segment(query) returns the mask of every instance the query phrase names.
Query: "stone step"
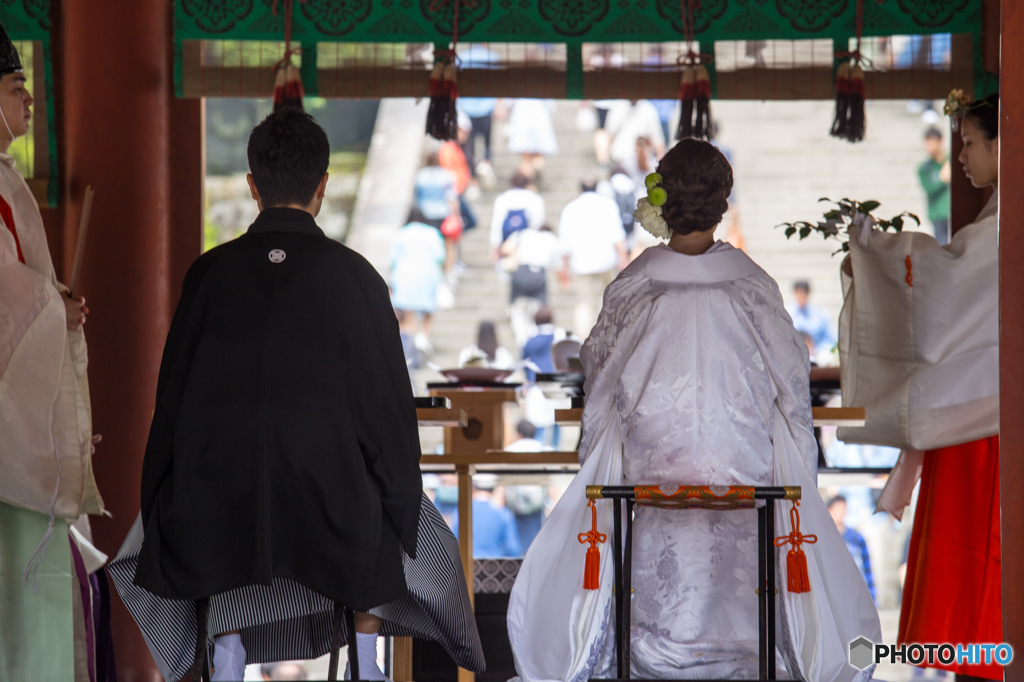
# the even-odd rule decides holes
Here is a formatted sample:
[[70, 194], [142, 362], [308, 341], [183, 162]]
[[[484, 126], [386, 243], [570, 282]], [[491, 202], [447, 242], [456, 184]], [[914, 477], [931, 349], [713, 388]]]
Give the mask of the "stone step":
[[[831, 102], [713, 102], [713, 110], [722, 127], [718, 144], [730, 151], [735, 180], [735, 195], [748, 254], [778, 280], [783, 297], [789, 300], [793, 281], [801, 278], [812, 282], [812, 299], [836, 317], [843, 300], [838, 272], [842, 257], [831, 255], [839, 243], [823, 241], [816, 235], [805, 241], [788, 240], [776, 225], [785, 221], [816, 219], [826, 206], [816, 201], [822, 196], [874, 199], [883, 202], [878, 214], [885, 218], [906, 209], [924, 216], [924, 197], [917, 183], [916, 166], [923, 158], [920, 141], [925, 127], [919, 117], [908, 115], [902, 102], [869, 102], [868, 133], [864, 142], [854, 145], [829, 138], [824, 132], [831, 123]], [[453, 362], [459, 350], [474, 339], [480, 319], [495, 321], [501, 342], [512, 344], [506, 317], [508, 288], [490, 265], [489, 227], [494, 198], [506, 187], [519, 162], [516, 155], [508, 153], [500, 122], [495, 128], [493, 161], [499, 187], [485, 191], [471, 204], [481, 226], [464, 234], [461, 257], [468, 266], [456, 290], [456, 308], [437, 313], [432, 335], [436, 361]], [[559, 102], [554, 120], [561, 153], [548, 159], [539, 184], [546, 203], [548, 224], [557, 229], [559, 215], [566, 204], [578, 195], [579, 178], [596, 172], [590, 135], [575, 130], [577, 103]], [[572, 320], [573, 293], [560, 291], [553, 277], [549, 282], [550, 302], [558, 323]]]

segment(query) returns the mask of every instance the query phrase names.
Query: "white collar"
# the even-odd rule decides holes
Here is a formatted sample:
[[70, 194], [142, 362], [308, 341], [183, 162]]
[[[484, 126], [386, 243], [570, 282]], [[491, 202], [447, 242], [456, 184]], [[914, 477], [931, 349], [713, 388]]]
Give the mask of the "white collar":
[[694, 256], [678, 253], [666, 244], [661, 244], [647, 249], [631, 264], [625, 269], [627, 273], [634, 272], [655, 280], [673, 282], [712, 283], [728, 281], [744, 278], [762, 271], [744, 252], [729, 245], [719, 241], [708, 252]]

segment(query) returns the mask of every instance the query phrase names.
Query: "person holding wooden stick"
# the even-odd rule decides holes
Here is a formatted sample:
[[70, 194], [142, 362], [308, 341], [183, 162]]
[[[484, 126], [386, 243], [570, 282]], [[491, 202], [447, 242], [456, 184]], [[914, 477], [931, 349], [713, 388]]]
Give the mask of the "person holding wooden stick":
[[86, 625], [91, 629], [92, 599], [89, 574], [101, 566], [105, 558], [88, 542], [89, 530], [85, 514], [99, 514], [104, 510], [92, 473], [93, 438], [87, 373], [87, 354], [83, 327], [88, 312], [84, 298], [72, 298], [69, 289], [56, 279], [37, 202], [8, 152], [15, 139], [29, 132], [33, 103], [16, 49], [0, 25], [0, 445], [0, 634], [0, 680], [88, 680], [96, 671], [83, 669], [94, 655], [76, 657], [76, 649], [86, 648], [85, 630], [75, 620], [75, 603], [86, 607]]

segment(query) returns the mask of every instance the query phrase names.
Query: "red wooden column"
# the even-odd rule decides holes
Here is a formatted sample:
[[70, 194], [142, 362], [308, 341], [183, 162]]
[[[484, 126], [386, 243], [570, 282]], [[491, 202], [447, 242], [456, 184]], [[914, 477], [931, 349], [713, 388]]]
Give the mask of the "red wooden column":
[[[112, 517], [92, 520], [97, 546], [113, 557], [138, 513], [142, 461], [154, 402], [156, 380], [163, 346], [184, 269], [200, 251], [202, 217], [203, 111], [200, 101], [174, 102], [172, 79], [172, 9], [168, 0], [134, 0], [130, 2], [62, 1], [57, 13], [61, 43], [59, 94], [65, 252], [74, 246], [84, 187], [91, 183], [96, 191], [79, 289], [92, 309], [86, 329], [90, 359], [89, 371], [95, 433], [104, 435], [93, 460], [99, 487]], [[160, 679], [137, 625], [114, 592], [113, 621], [118, 677], [123, 682]]]
[[1001, 115], [1000, 130], [999, 294], [1000, 298], [1000, 465], [1001, 545], [1004, 639], [1014, 647], [1015, 657], [1005, 676], [1006, 681], [1024, 681], [1024, 574], [1024, 462], [1024, 421], [1020, 418], [1024, 405], [1024, 253], [1024, 175], [1020, 170], [1020, 159], [1024, 158], [1024, 14], [1024, 6], [1016, 0], [1004, 0], [1002, 6], [1002, 48], [1000, 74]]

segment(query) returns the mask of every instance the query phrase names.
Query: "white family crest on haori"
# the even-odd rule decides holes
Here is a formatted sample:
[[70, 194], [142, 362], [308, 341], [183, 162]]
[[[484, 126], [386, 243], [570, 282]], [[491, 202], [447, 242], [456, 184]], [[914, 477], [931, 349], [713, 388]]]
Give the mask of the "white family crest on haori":
[[[517, 670], [523, 682], [582, 682], [590, 678], [614, 676], [613, 559], [610, 542], [602, 548], [597, 590], [583, 590], [584, 548], [574, 540], [592, 527], [585, 492], [587, 485], [796, 485], [802, 487], [802, 531], [818, 535], [817, 544], [805, 544], [810, 592], [788, 592], [785, 561], [778, 561], [778, 670], [781, 677], [827, 682], [869, 680], [873, 668], [861, 671], [848, 664], [848, 643], [860, 637], [880, 642], [879, 618], [865, 584], [816, 489], [817, 449], [813, 434], [809, 394], [809, 361], [805, 347], [786, 312], [777, 284], [742, 252], [720, 241], [702, 256], [687, 256], [662, 245], [648, 249], [608, 287], [600, 319], [580, 353], [586, 375], [580, 471], [532, 543], [509, 599], [508, 628]], [[757, 678], [757, 538], [755, 511], [673, 510], [637, 506], [633, 534], [632, 673], [639, 678]], [[612, 535], [612, 504], [598, 505], [597, 530]], [[790, 530], [789, 505], [775, 504], [776, 529], [781, 536]]]
[[269, 252], [268, 256], [270, 261], [274, 263], [279, 263], [285, 260], [286, 254], [283, 250], [279, 249], [274, 249]]

